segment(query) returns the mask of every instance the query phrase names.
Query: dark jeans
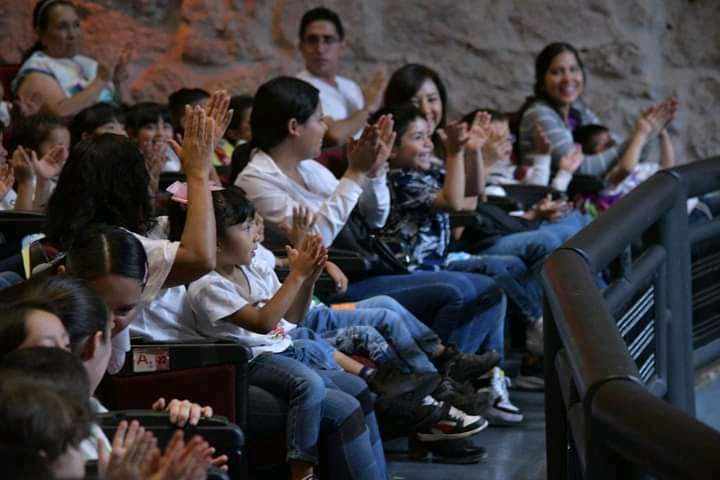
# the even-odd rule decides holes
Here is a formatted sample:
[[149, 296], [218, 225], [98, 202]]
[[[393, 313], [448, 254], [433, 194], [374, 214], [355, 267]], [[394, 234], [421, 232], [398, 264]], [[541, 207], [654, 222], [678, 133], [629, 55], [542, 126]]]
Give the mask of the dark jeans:
[[489, 333], [494, 338], [497, 331], [502, 331], [505, 313], [505, 303], [504, 296], [498, 285], [491, 279], [483, 275], [444, 271], [436, 272], [419, 271], [404, 275], [391, 275], [377, 276], [350, 283], [346, 295], [338, 301], [357, 301], [379, 295], [386, 295], [395, 299], [425, 324], [429, 325], [444, 342], [454, 341], [462, 352], [476, 353], [482, 346], [492, 344], [492, 348], [499, 347], [502, 352], [502, 342], [498, 346], [495, 341], [487, 342]]
[[[340, 371], [319, 371], [320, 385], [324, 387], [325, 395], [321, 403], [321, 415], [319, 419], [319, 445], [321, 453], [322, 466], [328, 470], [328, 478], [373, 479], [385, 478], [385, 461], [372, 406], [374, 399], [363, 380]], [[272, 393], [251, 383], [249, 400], [248, 431], [250, 438], [276, 432], [287, 431], [292, 423], [289, 411], [291, 406], [286, 395]]]

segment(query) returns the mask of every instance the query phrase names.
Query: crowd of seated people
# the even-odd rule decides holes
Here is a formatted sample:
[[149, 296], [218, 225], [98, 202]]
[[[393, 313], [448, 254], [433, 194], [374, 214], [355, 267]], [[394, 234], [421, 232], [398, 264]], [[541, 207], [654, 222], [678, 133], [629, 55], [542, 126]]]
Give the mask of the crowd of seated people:
[[[44, 226], [33, 235], [0, 245], [0, 457], [10, 478], [201, 479], [228, 468], [228, 459], [202, 438], [177, 432], [163, 445], [137, 421], [119, 423], [110, 437], [95, 419], [107, 410], [96, 397], [103, 380], [122, 372], [134, 342], [222, 342], [247, 346], [249, 397], [245, 436], [249, 445], [275, 427], [258, 419], [282, 418], [276, 448], [283, 453], [283, 474], [292, 479], [332, 478], [387, 479], [383, 439], [406, 436], [413, 455], [429, 452], [442, 462], [472, 463], [487, 458], [481, 439], [487, 426], [522, 424], [523, 412], [512, 401], [505, 367], [509, 347], [523, 356], [514, 386], [542, 391], [543, 320], [540, 270], [546, 257], [592, 220], [588, 212], [597, 213], [661, 168], [674, 166], [675, 157], [668, 128], [679, 106], [674, 97], [641, 110], [627, 142], [610, 132], [581, 99], [587, 76], [578, 53], [569, 43], [548, 44], [537, 57], [534, 92], [515, 117], [477, 105], [467, 105], [461, 118], [449, 119], [450, 96], [440, 75], [428, 66], [408, 63], [388, 76], [380, 69], [365, 88], [338, 74], [346, 34], [338, 14], [320, 6], [305, 13], [299, 27], [299, 47], [306, 66], [300, 74], [269, 79], [248, 96], [186, 87], [170, 94], [166, 103], [124, 104], [130, 49], [124, 49], [107, 65], [82, 55], [80, 12], [70, 0], [39, 0], [32, 16], [38, 42], [29, 50], [0, 111], [0, 210], [44, 214]], [[169, 423], [180, 428], [213, 416], [213, 406], [194, 403], [191, 389], [180, 399], [158, 397], [147, 409], [167, 413]], [[605, 188], [586, 195], [581, 203], [562, 197], [576, 173], [594, 176]], [[537, 202], [508, 210], [506, 199], [517, 184], [543, 186]], [[649, 158], [647, 147], [656, 138], [660, 143], [660, 161]], [[32, 246], [45, 254], [39, 263], [28, 252]], [[525, 342], [509, 338], [516, 324]], [[86, 476], [87, 461], [97, 468]]]

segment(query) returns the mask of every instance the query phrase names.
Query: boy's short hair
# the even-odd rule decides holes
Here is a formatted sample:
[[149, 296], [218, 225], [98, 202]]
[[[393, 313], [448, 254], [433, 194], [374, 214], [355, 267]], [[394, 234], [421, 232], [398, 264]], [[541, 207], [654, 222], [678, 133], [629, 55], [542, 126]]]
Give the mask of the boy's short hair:
[[70, 123], [70, 130], [73, 145], [82, 139], [83, 134], [91, 134], [98, 128], [111, 122], [116, 121], [124, 125], [125, 121], [125, 117], [123, 113], [119, 108], [107, 103], [100, 102], [84, 109], [77, 113]]
[[574, 142], [581, 145], [583, 154], [590, 155], [598, 153], [598, 148], [599, 136], [605, 133], [609, 133], [609, 129], [604, 126], [596, 124], [588, 124], [576, 128], [573, 132], [573, 136]]
[[168, 98], [168, 107], [174, 128], [180, 129], [179, 121], [184, 116], [184, 109], [186, 105], [194, 105], [210, 97], [210, 93], [203, 89], [199, 88], [182, 88], [170, 94]]
[[45, 113], [38, 113], [26, 117], [22, 117], [18, 120], [17, 124], [12, 130], [12, 134], [10, 140], [9, 151], [13, 152], [18, 146], [37, 151], [42, 143], [47, 139], [51, 132], [57, 128], [67, 128], [62, 118], [53, 114]]
[[334, 25], [340, 40], [344, 40], [344, 29], [339, 16], [333, 11], [325, 7], [317, 7], [305, 12], [302, 18], [299, 29], [299, 38], [301, 42], [303, 40], [305, 31], [310, 24], [316, 21], [326, 21], [330, 22]]
[[142, 128], [151, 124], [157, 123], [158, 118], [162, 118], [165, 123], [172, 124], [171, 119], [170, 112], [167, 106], [156, 102], [142, 102], [129, 107], [125, 112], [126, 122], [126, 128], [136, 134]]
[[379, 120], [381, 116], [390, 114], [393, 118], [393, 129], [396, 134], [395, 145], [400, 145], [402, 137], [412, 123], [419, 118], [424, 120], [425, 116], [418, 108], [411, 104], [404, 104], [400, 105], [388, 106], [382, 108], [369, 117], [368, 122], [371, 126]]

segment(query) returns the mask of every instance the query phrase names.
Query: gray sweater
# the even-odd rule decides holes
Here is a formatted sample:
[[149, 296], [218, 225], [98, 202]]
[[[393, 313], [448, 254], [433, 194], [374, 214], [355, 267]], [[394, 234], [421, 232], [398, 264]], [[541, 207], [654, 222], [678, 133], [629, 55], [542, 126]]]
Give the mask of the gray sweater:
[[[548, 138], [552, 147], [551, 154], [553, 167], [556, 168], [562, 156], [569, 152], [574, 147], [573, 134], [562, 118], [548, 103], [542, 100], [538, 100], [525, 111], [522, 117], [519, 130], [519, 145], [521, 161], [528, 159], [533, 149], [533, 143], [532, 138], [533, 126], [537, 123], [541, 126]], [[603, 177], [617, 160], [621, 151], [622, 147], [616, 138], [616, 145], [603, 152], [593, 155], [587, 155], [579, 168], [578, 173]], [[589, 108], [579, 102], [572, 107], [579, 112], [581, 117], [580, 125], [599, 124], [599, 119]]]

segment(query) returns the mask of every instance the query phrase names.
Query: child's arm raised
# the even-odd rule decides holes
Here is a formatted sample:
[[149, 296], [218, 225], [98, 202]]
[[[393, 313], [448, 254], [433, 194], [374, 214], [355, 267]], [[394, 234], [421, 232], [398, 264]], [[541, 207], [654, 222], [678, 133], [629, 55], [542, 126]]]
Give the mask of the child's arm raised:
[[486, 112], [478, 112], [475, 116], [469, 131], [469, 138], [465, 148], [464, 160], [465, 175], [466, 179], [465, 190], [465, 197], [463, 201], [463, 210], [475, 210], [479, 196], [484, 196], [484, 188], [486, 180], [486, 171], [483, 150], [491, 135], [491, 116]]
[[[311, 253], [310, 258], [315, 258], [314, 263], [315, 267], [310, 276], [306, 279], [291, 306], [286, 313], [285, 317], [289, 322], [298, 324], [302, 322], [310, 305], [314, 291], [314, 286], [318, 278], [326, 266], [327, 260], [327, 250], [322, 244], [322, 239], [316, 235], [308, 238], [303, 246], [303, 250]], [[289, 252], [288, 258], [292, 269], [292, 252]]]
[[659, 134], [660, 140], [660, 169], [665, 169], [672, 168], [675, 164], [675, 154], [673, 145], [669, 134], [666, 128], [663, 128]]
[[214, 269], [217, 244], [214, 212], [209, 184], [209, 178], [214, 141], [213, 137], [215, 128], [213, 119], [207, 116], [201, 107], [190, 108], [186, 105], [186, 129], [182, 148], [173, 141], [171, 144], [182, 161], [187, 180], [188, 201], [187, 208], [187, 218], [173, 266], [164, 284], [165, 288], [191, 282]]
[[265, 334], [276, 328], [282, 318], [294, 323], [301, 321], [304, 315], [304, 309], [302, 315], [298, 317], [296, 302], [304, 303], [305, 309], [307, 305], [307, 299], [302, 298], [301, 291], [307, 281], [312, 278], [317, 269], [322, 267], [326, 258], [322, 244], [319, 236], [308, 236], [302, 246], [297, 250], [288, 247], [288, 258], [290, 273], [281, 286], [269, 301], [260, 308], [251, 305], [247, 305], [224, 319], [247, 330]]
[[446, 166], [446, 174], [442, 189], [436, 195], [434, 201], [434, 207], [440, 210], [449, 211], [457, 211], [462, 210], [465, 193], [466, 182], [464, 156], [465, 146], [469, 139], [468, 129], [466, 124], [459, 122], [450, 123], [445, 129], [438, 130], [438, 134], [444, 144], [447, 153]]

